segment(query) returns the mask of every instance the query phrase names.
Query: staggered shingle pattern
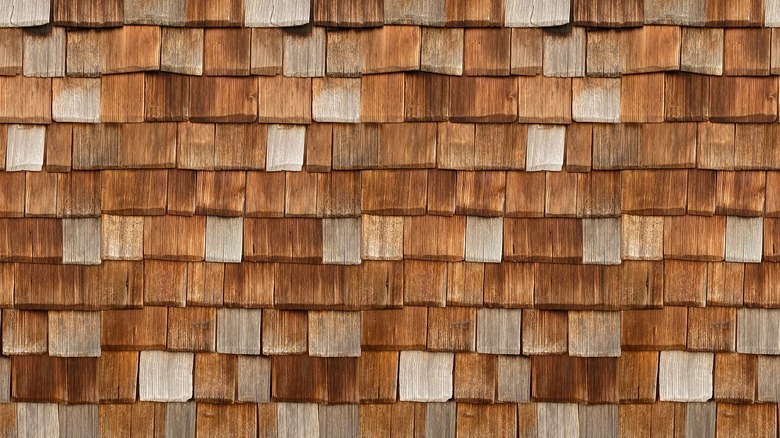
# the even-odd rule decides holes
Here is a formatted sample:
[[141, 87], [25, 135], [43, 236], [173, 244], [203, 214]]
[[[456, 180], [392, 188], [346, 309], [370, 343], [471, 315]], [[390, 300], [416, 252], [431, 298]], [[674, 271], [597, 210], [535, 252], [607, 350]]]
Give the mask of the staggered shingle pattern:
[[778, 117], [780, 52], [780, 0], [0, 0], [0, 370], [0, 436], [310, 437], [359, 436], [423, 437], [778, 436], [780, 389], [780, 128]]

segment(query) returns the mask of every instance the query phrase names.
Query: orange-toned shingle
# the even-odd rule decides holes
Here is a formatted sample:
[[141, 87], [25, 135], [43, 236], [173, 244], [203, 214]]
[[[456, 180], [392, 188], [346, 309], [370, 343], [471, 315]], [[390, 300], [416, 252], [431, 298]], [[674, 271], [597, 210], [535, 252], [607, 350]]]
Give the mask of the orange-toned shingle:
[[150, 216], [145, 218], [144, 229], [144, 257], [163, 260], [171, 260], [194, 261], [203, 260], [204, 256], [205, 234], [205, 216], [186, 217], [182, 216]]
[[246, 219], [244, 226], [244, 258], [248, 261], [276, 261], [290, 263], [322, 263], [322, 228], [321, 221], [316, 219], [295, 219]]
[[710, 81], [710, 120], [714, 122], [741, 122], [768, 123], [776, 120], [778, 112], [777, 103], [775, 97], [778, 92], [778, 84], [776, 78], [728, 77], [713, 77]]
[[581, 221], [576, 219], [506, 219], [504, 227], [504, 258], [509, 261], [536, 261], [541, 262], [580, 263], [582, 259], [582, 228]]
[[224, 28], [205, 29], [204, 37], [203, 74], [209, 76], [247, 76], [250, 71], [250, 47], [251, 29], [247, 28], [236, 29]]
[[420, 28], [413, 26], [386, 26], [362, 32], [362, 73], [366, 74], [413, 70], [418, 70], [420, 66], [420, 55], [421, 39]]
[[446, 26], [463, 27], [501, 27], [504, 21], [504, 2], [497, 0], [478, 0], [470, 2], [462, 2], [458, 0], [445, 0], [446, 22]]
[[[257, 107], [258, 85], [256, 78], [203, 77], [202, 77], [191, 78], [190, 85], [190, 119], [194, 122], [225, 122], [244, 123], [256, 121], [257, 116]], [[226, 95], [236, 96], [230, 99], [222, 99]]]
[[442, 216], [410, 216], [405, 218], [404, 225], [404, 252], [405, 258], [428, 260], [458, 261], [463, 259], [465, 255], [465, 217], [461, 216], [446, 217]]
[[724, 35], [724, 43], [723, 74], [729, 76], [765, 76], [769, 74], [770, 68], [770, 41], [771, 33], [770, 29], [743, 29], [726, 29]]
[[328, 0], [314, 0], [312, 3], [312, 12], [315, 25], [319, 25], [339, 27], [366, 27], [382, 25], [384, 21], [384, 4], [379, 0], [338, 0], [334, 1]]
[[510, 68], [510, 44], [511, 30], [507, 28], [501, 29], [474, 28], [465, 30], [464, 37], [464, 68], [463, 73], [468, 76], [505, 76], [509, 74]]
[[482, 122], [505, 123], [514, 121], [517, 117], [517, 107], [518, 85], [516, 79], [511, 78], [459, 77], [453, 77], [450, 81], [450, 119], [455, 122]]
[[184, 75], [177, 75], [165, 73], [150, 73], [145, 75], [145, 86], [143, 103], [146, 121], [182, 121], [187, 120], [189, 113], [189, 77]]
[[665, 258], [688, 260], [715, 261], [722, 260], [725, 255], [725, 217], [721, 216], [708, 217], [698, 216], [670, 216], [665, 218], [664, 229], [664, 254]]
[[600, 27], [628, 27], [640, 25], [644, 24], [644, 11], [643, 2], [636, 0], [623, 1], [619, 0], [598, 0], [594, 1], [582, 0], [574, 0], [572, 7], [573, 19], [575, 25], [580, 25]]

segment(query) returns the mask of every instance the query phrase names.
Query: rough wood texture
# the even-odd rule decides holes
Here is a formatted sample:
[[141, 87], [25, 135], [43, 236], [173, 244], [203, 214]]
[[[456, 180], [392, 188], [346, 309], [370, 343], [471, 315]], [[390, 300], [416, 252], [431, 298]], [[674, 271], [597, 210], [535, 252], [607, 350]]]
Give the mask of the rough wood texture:
[[564, 159], [564, 149], [566, 128], [559, 126], [531, 125], [528, 129], [526, 165], [525, 167], [526, 171], [561, 171]]
[[584, 219], [582, 222], [583, 229], [582, 233], [583, 237], [583, 244], [582, 248], [583, 256], [583, 263], [590, 264], [621, 264], [621, 246], [622, 222], [620, 218], [611, 218], [609, 219]]
[[621, 353], [620, 345], [621, 319], [620, 312], [599, 312], [578, 311], [569, 313], [569, 352], [571, 356], [594, 357], [619, 357]]
[[203, 61], [204, 31], [200, 29], [167, 28], [162, 29], [161, 50], [161, 62], [160, 69], [164, 71], [183, 74], [200, 75], [203, 71]]
[[713, 377], [714, 357], [712, 353], [693, 353], [677, 351], [664, 351], [660, 353], [659, 372], [659, 400], [666, 401], [682, 401], [686, 402], [707, 401], [713, 396]]
[[306, 403], [278, 403], [276, 415], [277, 431], [278, 435], [294, 437], [319, 436], [320, 431], [318, 407], [316, 404]]
[[399, 401], [415, 401], [426, 402], [447, 401], [452, 397], [453, 391], [452, 381], [453, 377], [454, 357], [452, 353], [436, 353], [412, 351], [405, 351], [400, 353], [399, 373]]
[[578, 410], [576, 404], [564, 403], [536, 403], [537, 410], [536, 414], [537, 418], [537, 433], [542, 436], [580, 436], [580, 426]]
[[24, 436], [36, 436], [48, 438], [60, 437], [60, 428], [58, 412], [58, 405], [49, 403], [18, 403], [16, 414], [16, 430], [19, 435]]
[[245, 13], [244, 24], [249, 27], [277, 27], [300, 26], [308, 23], [310, 14], [310, 1], [306, 0], [300, 0], [292, 2], [277, 0], [245, 0]]
[[626, 260], [663, 260], [663, 217], [624, 215], [622, 219], [621, 254], [621, 259]]
[[563, 25], [569, 23], [571, 1], [555, 1], [549, 2], [534, 0], [511, 0], [504, 3], [505, 11], [504, 24], [509, 27], [524, 27], [535, 26], [542, 27]]
[[349, 123], [356, 123], [360, 122], [361, 95], [360, 97], [361, 81], [357, 79], [326, 78], [324, 79], [314, 79], [312, 86], [312, 116], [315, 121], [320, 122]]
[[216, 348], [217, 352], [229, 354], [261, 354], [261, 343], [260, 336], [262, 324], [262, 310], [258, 309], [226, 309], [220, 309], [217, 313], [217, 333]]
[[101, 218], [86, 218], [84, 219], [65, 219], [62, 221], [63, 251], [63, 263], [70, 264], [95, 265], [101, 263]]
[[725, 261], [730, 262], [737, 262], [760, 263], [762, 256], [764, 223], [762, 218], [742, 218], [728, 215], [726, 225]]
[[101, 347], [100, 349], [101, 315], [97, 312], [85, 312], [63, 311], [61, 312], [50, 312], [48, 321], [49, 327], [49, 354], [53, 356], [74, 357], [100, 357]]
[[5, 170], [9, 172], [14, 171], [39, 171], [43, 168], [46, 127], [41, 126], [19, 125], [12, 125], [7, 128], [5, 166]]
[[572, 105], [572, 116], [575, 121], [582, 122], [607, 123], [620, 123], [621, 97], [621, 81], [616, 79], [586, 78], [573, 80], [572, 89], [573, 100]]
[[309, 327], [309, 354], [313, 356], [330, 357], [360, 357], [361, 314], [356, 312], [327, 312], [310, 312], [308, 321]]
[[24, 37], [24, 61], [23, 71], [25, 76], [34, 77], [61, 77], [65, 75], [66, 34], [64, 28], [54, 28], [47, 34], [39, 34], [27, 33]]
[[585, 76], [586, 57], [585, 53], [586, 45], [586, 34], [584, 28], [574, 28], [570, 34], [559, 34], [547, 33], [544, 37], [544, 59], [543, 63], [545, 76], [560, 77], [580, 77]]
[[466, 225], [465, 260], [471, 262], [500, 263], [502, 258], [503, 238], [503, 218], [482, 218], [468, 215]]
[[346, 218], [344, 219], [324, 219], [322, 223], [323, 225], [323, 263], [332, 264], [357, 265], [361, 263], [360, 251], [361, 245], [361, 220], [357, 218], [352, 219]]
[[5, 0], [0, 6], [0, 27], [12, 26], [17, 27], [27, 27], [44, 25], [49, 23], [50, 17], [51, 2], [47, 0], [24, 1], [20, 0]]
[[91, 123], [97, 123], [101, 121], [101, 79], [66, 78], [54, 80], [53, 85], [52, 117], [55, 121], [62, 122]]
[[183, 402], [189, 400], [193, 393], [193, 379], [194, 357], [193, 353], [174, 353], [158, 351], [145, 351], [140, 353], [139, 372], [139, 399], [143, 401], [174, 402]]
[[225, 218], [209, 216], [206, 222], [205, 259], [208, 262], [216, 262], [237, 263], [241, 262], [243, 243], [243, 218]]
[[480, 309], [477, 314], [477, 339], [476, 350], [481, 353], [492, 354], [521, 354], [521, 344], [520, 329], [522, 325], [522, 311], [519, 309]]

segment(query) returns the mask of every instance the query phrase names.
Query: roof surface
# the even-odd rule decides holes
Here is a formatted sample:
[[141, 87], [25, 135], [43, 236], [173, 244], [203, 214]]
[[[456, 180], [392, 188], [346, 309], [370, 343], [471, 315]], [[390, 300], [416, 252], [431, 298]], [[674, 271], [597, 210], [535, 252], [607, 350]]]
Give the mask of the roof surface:
[[780, 131], [778, 115], [780, 0], [0, 0], [0, 338], [0, 436], [310, 437], [321, 436], [465, 437], [730, 436], [777, 437], [780, 394]]

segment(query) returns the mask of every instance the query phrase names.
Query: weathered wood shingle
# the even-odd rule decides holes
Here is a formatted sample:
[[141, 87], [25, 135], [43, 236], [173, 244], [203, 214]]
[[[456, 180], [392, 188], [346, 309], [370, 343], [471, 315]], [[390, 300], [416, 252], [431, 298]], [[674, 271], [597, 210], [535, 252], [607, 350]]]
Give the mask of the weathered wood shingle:
[[680, 351], [664, 351], [660, 353], [659, 372], [659, 401], [683, 401], [687, 402], [698, 401], [708, 401], [713, 395], [713, 379], [714, 357], [713, 353], [695, 353]]
[[194, 357], [193, 353], [175, 353], [160, 351], [144, 351], [140, 353], [139, 374], [139, 401], [181, 402], [189, 400], [193, 393], [193, 379]]
[[453, 377], [454, 357], [452, 353], [437, 353], [413, 351], [404, 351], [400, 353], [399, 376], [399, 401], [420, 401], [424, 402], [447, 401], [452, 397], [453, 389]]

